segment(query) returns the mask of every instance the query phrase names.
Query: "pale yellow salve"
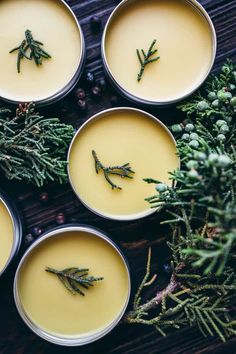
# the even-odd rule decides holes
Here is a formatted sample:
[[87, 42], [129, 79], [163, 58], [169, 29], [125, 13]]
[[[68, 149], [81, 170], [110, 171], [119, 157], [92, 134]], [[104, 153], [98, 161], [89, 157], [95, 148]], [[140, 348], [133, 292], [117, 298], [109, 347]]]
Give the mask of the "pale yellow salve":
[[[102, 330], [111, 324], [121, 313], [126, 303], [129, 292], [129, 286], [127, 270], [121, 257], [115, 249], [107, 242], [97, 236], [84, 232], [74, 231], [72, 232], [62, 233], [44, 241], [32, 252], [24, 263], [19, 275], [18, 290], [20, 300], [24, 310], [32, 322], [48, 333], [54, 333], [63, 336], [81, 336]], [[104, 276], [103, 280], [96, 283], [89, 290], [84, 289], [85, 296], [73, 295], [64, 287], [56, 276], [45, 271], [46, 265], [58, 269], [63, 269], [69, 267], [86, 267], [90, 270], [89, 274], [95, 276]]]
[[[79, 30], [73, 17], [67, 8], [57, 0], [0, 0], [0, 46], [1, 50], [0, 57], [0, 95], [11, 100], [22, 101], [36, 101], [45, 99], [54, 95], [62, 89], [73, 77], [79, 64], [81, 53], [81, 40]], [[32, 30], [33, 38], [44, 43], [44, 48], [53, 58], [44, 60], [42, 66], [36, 66], [33, 60], [31, 61], [24, 59], [21, 62], [21, 72], [18, 74], [16, 64], [18, 51], [9, 55], [10, 50], [18, 46], [24, 38], [26, 29]]]
[[[212, 59], [212, 45], [211, 28], [205, 18], [186, 1], [180, 0], [136, 0], [117, 13], [108, 27], [105, 42], [105, 52], [110, 70], [116, 81], [127, 91], [138, 97], [148, 100], [161, 102], [174, 100], [184, 96], [196, 88], [205, 76], [209, 69]], [[143, 49], [146, 51], [154, 39], [158, 40], [155, 48], [158, 48], [159, 61], [147, 65], [141, 81], [137, 83], [137, 75], [140, 69], [140, 65], [136, 53], [136, 49]]]
[[11, 216], [6, 206], [3, 202], [4, 201], [0, 200], [0, 272], [3, 270], [10, 256], [13, 245], [14, 230], [13, 221]]
[[[144, 199], [152, 195], [155, 191], [153, 185], [149, 185], [142, 180], [146, 177], [155, 178], [170, 184], [168, 172], [172, 171], [178, 167], [179, 161], [176, 155], [176, 146], [171, 136], [161, 124], [153, 120], [147, 115], [139, 111], [133, 111], [126, 109], [122, 109], [117, 111], [111, 111], [105, 115], [101, 114], [97, 120], [93, 120], [82, 128], [75, 139], [72, 146], [69, 156], [69, 172], [72, 184], [76, 192], [86, 205], [99, 213], [112, 218], [132, 218], [144, 216], [145, 213], [150, 211], [150, 206]], [[126, 179], [115, 176], [110, 176], [114, 183], [122, 187], [122, 190], [113, 190], [105, 179], [102, 171], [96, 174], [94, 161], [91, 152], [94, 148], [99, 158], [104, 166], [111, 166], [129, 163], [131, 167], [135, 172], [132, 179]]]

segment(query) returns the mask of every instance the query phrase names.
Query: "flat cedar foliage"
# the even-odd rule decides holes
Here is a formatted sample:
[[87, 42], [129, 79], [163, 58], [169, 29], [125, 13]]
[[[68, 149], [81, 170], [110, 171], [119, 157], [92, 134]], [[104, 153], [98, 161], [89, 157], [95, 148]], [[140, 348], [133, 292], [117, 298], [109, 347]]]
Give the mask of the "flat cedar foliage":
[[0, 108], [0, 168], [8, 179], [12, 179], [21, 180], [32, 183], [40, 187], [50, 180], [62, 183], [67, 181], [66, 164], [66, 152], [69, 144], [74, 134], [74, 130], [72, 126], [60, 123], [59, 118], [46, 118], [35, 111], [35, 107], [33, 103], [20, 105], [15, 114], [8, 108]]
[[236, 70], [234, 65], [230, 60], [223, 65], [220, 75], [210, 77], [202, 89], [178, 107], [186, 117], [183, 123], [172, 125], [172, 130], [176, 137], [178, 152], [181, 162], [181, 168], [170, 174], [173, 184], [169, 187], [160, 181], [148, 177], [145, 182], [154, 184], [156, 193], [147, 199], [152, 207], [162, 207], [170, 217], [162, 222], [171, 226], [171, 236], [168, 243], [171, 253], [171, 261], [172, 274], [168, 285], [149, 300], [143, 301], [142, 294], [147, 286], [155, 287], [157, 283], [155, 275], [151, 276], [150, 264], [151, 260], [151, 250], [149, 250], [146, 273], [133, 302], [133, 310], [126, 314], [125, 321], [129, 323], [137, 323], [147, 325], [153, 325], [164, 337], [170, 328], [177, 328], [196, 325], [204, 336], [218, 335], [223, 342], [232, 335], [236, 334], [236, 287], [235, 264], [236, 234], [236, 203], [235, 199], [236, 187], [236, 126], [235, 122], [236, 110]]

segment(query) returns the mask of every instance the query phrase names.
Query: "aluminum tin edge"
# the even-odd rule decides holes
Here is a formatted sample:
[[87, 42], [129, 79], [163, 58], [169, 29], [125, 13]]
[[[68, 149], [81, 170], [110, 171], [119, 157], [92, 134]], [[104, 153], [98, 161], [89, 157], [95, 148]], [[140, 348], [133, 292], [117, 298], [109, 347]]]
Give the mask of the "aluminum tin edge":
[[[78, 66], [73, 76], [69, 82], [59, 91], [52, 95], [47, 98], [40, 100], [36, 100], [33, 102], [39, 106], [44, 106], [49, 105], [56, 102], [64, 97], [71, 92], [76, 85], [81, 76], [83, 68], [84, 68], [86, 56], [85, 49], [85, 41], [82, 29], [79, 23], [79, 22], [70, 6], [67, 4], [65, 0], [56, 0], [60, 2], [61, 2], [70, 13], [75, 21], [79, 31], [81, 42], [81, 51]], [[11, 104], [18, 104], [22, 102], [20, 101], [12, 100], [4, 97], [0, 95], [0, 99]]]
[[[167, 133], [176, 146], [176, 142], [172, 134], [168, 128], [157, 118], [153, 115], [147, 112], [137, 108], [127, 107], [118, 107], [114, 108], [110, 108], [97, 113], [84, 122], [79, 128], [75, 134], [70, 144], [67, 157], [68, 164], [67, 167], [67, 171], [69, 179], [70, 184], [75, 194], [82, 204], [89, 210], [95, 214], [106, 219], [121, 221], [128, 221], [141, 219], [146, 217], [154, 213], [161, 208], [149, 208], [146, 212], [142, 212], [137, 214], [133, 214], [126, 216], [123, 215], [115, 217], [109, 214], [103, 213], [93, 208], [86, 203], [80, 196], [73, 184], [71, 179], [69, 167], [69, 160], [72, 147], [74, 142], [81, 131], [86, 125], [90, 124], [92, 120], [98, 119], [105, 115], [110, 113], [110, 112], [126, 110], [138, 112], [150, 118], [160, 125]], [[179, 163], [178, 167], [180, 167], [180, 158]]]
[[203, 78], [200, 83], [196, 86], [188, 93], [179, 98], [167, 101], [157, 101], [145, 99], [140, 97], [136, 96], [125, 89], [119, 84], [113, 75], [110, 69], [106, 58], [105, 49], [106, 34], [111, 21], [116, 14], [119, 10], [127, 5], [127, 3], [134, 2], [137, 0], [122, 0], [115, 8], [112, 12], [107, 21], [103, 33], [101, 47], [101, 52], [102, 60], [105, 72], [109, 80], [120, 94], [127, 99], [132, 102], [149, 106], [153, 106], [164, 107], [171, 105], [185, 99], [194, 93], [198, 89], [199, 89], [204, 82], [207, 78], [212, 69], [213, 65], [215, 61], [217, 46], [217, 38], [215, 28], [211, 19], [209, 15], [205, 9], [198, 1], [194, 0], [183, 0], [190, 5], [195, 9], [205, 18], [209, 25], [211, 31], [212, 41], [212, 56], [210, 64], [208, 70]]
[[0, 190], [0, 201], [3, 202], [3, 203], [7, 210], [11, 218], [13, 225], [13, 242], [11, 252], [7, 261], [4, 267], [0, 272], [0, 278], [6, 271], [14, 259], [17, 254], [20, 247], [21, 242], [22, 238], [22, 225], [19, 213], [13, 202], [8, 198], [6, 194]]
[[[67, 225], [55, 228], [45, 233], [38, 239], [27, 249], [22, 258], [17, 268], [15, 275], [13, 289], [15, 304], [18, 311], [22, 319], [31, 330], [40, 337], [54, 344], [71, 347], [76, 346], [80, 346], [88, 344], [93, 342], [101, 338], [110, 332], [119, 322], [123, 316], [125, 312], [130, 298], [131, 288], [131, 280], [129, 267], [128, 262], [122, 251], [121, 251], [119, 247], [107, 234], [100, 230], [94, 227], [88, 225], [76, 224], [71, 225]], [[105, 241], [109, 243], [118, 253], [123, 261], [125, 267], [127, 272], [128, 282], [128, 292], [126, 301], [122, 310], [117, 318], [107, 327], [102, 331], [85, 336], [76, 338], [74, 337], [61, 337], [48, 333], [44, 332], [43, 330], [33, 323], [24, 311], [21, 305], [17, 287], [18, 282], [18, 278], [21, 267], [26, 259], [33, 249], [39, 245], [43, 241], [51, 237], [59, 235], [65, 232], [71, 232], [74, 231], [81, 231], [89, 233], [101, 238]]]

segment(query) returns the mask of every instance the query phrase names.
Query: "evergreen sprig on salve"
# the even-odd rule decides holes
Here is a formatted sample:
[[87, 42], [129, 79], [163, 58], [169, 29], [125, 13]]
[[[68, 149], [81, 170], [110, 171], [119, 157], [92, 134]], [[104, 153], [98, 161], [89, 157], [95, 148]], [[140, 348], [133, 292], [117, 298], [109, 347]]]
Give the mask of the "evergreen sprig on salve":
[[47, 267], [45, 269], [46, 272], [56, 275], [61, 282], [64, 286], [70, 293], [74, 295], [79, 294], [82, 296], [86, 296], [84, 291], [94, 286], [95, 283], [100, 281], [104, 279], [103, 277], [96, 277], [89, 275], [88, 276], [89, 270], [88, 268], [84, 268], [72, 267], [61, 270], [56, 270], [55, 268]]
[[0, 108], [0, 168], [8, 179], [23, 180], [34, 184], [40, 187], [50, 180], [61, 183], [67, 181], [66, 166], [66, 151], [75, 131], [72, 126], [60, 123], [59, 118], [46, 118], [35, 111], [35, 107], [33, 103], [18, 106], [15, 116], [10, 109]]
[[218, 76], [211, 77], [202, 89], [179, 107], [187, 116], [183, 123], [173, 125], [172, 130], [176, 136], [178, 152], [181, 160], [181, 168], [169, 174], [173, 182], [172, 187], [151, 178], [145, 179], [149, 183], [154, 183], [156, 187], [156, 194], [146, 200], [155, 208], [160, 206], [169, 213], [170, 218], [161, 223], [171, 225], [172, 231], [172, 237], [168, 244], [172, 254], [171, 259], [172, 275], [169, 283], [166, 288], [156, 294], [154, 298], [143, 304], [141, 300], [141, 293], [146, 285], [150, 285], [149, 277], [150, 269], [150, 254], [145, 278], [140, 286], [134, 302], [133, 311], [127, 314], [126, 321], [130, 323], [141, 323], [154, 326], [164, 336], [169, 328], [178, 328], [185, 325], [197, 325], [204, 335], [217, 335], [224, 341], [231, 335], [236, 334], [236, 278], [234, 272], [236, 241], [236, 202], [235, 198], [236, 188], [236, 125], [235, 121], [236, 111], [236, 73], [235, 66], [231, 61], [227, 61]]

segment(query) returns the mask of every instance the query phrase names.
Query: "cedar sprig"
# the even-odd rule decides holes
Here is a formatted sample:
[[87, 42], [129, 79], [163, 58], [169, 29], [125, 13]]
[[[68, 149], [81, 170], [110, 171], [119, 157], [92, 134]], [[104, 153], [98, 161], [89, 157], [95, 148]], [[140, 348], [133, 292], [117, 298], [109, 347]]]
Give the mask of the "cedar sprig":
[[111, 185], [112, 189], [116, 189], [121, 190], [122, 188], [114, 183], [110, 178], [110, 174], [112, 176], [118, 176], [122, 178], [134, 179], [133, 178], [132, 174], [136, 173], [131, 169], [131, 168], [129, 163], [119, 166], [113, 166], [105, 167], [101, 162], [99, 159], [95, 150], [92, 150], [92, 155], [94, 159], [95, 163], [95, 168], [97, 175], [101, 169], [102, 170], [104, 174], [104, 176], [107, 182]]
[[233, 259], [236, 247], [236, 203], [235, 199], [236, 189], [236, 126], [235, 122], [236, 102], [236, 72], [232, 63], [228, 61], [223, 67], [220, 75], [211, 77], [203, 88], [193, 98], [180, 106], [181, 110], [186, 113], [188, 117], [183, 123], [172, 125], [172, 131], [176, 134], [178, 151], [181, 161], [181, 170], [175, 171], [169, 175], [173, 182], [173, 186], [169, 187], [161, 182], [146, 178], [147, 182], [156, 184], [157, 194], [147, 199], [153, 207], [161, 206], [168, 210], [171, 218], [162, 222], [173, 226], [181, 228], [182, 239], [187, 241], [179, 246], [183, 259], [187, 258], [191, 259], [192, 266], [201, 268], [204, 275], [215, 271], [217, 275], [221, 275], [226, 265]]
[[236, 244], [236, 152], [235, 148], [236, 140], [236, 126], [235, 122], [236, 104], [236, 71], [233, 62], [227, 61], [224, 65], [220, 74], [210, 78], [203, 88], [179, 107], [188, 116], [183, 122], [172, 126], [172, 131], [176, 136], [178, 152], [181, 162], [181, 168], [171, 173], [170, 177], [173, 182], [171, 187], [160, 181], [147, 177], [146, 182], [155, 184], [156, 194], [146, 199], [153, 208], [162, 207], [170, 216], [161, 222], [170, 226], [172, 237], [167, 243], [171, 252], [170, 261], [172, 272], [169, 282], [165, 288], [160, 290], [155, 290], [155, 295], [145, 302], [142, 298], [142, 293], [149, 284], [155, 287], [150, 268], [150, 251], [145, 276], [136, 294], [132, 311], [127, 313], [125, 320], [127, 322], [154, 326], [164, 337], [169, 329], [177, 329], [184, 326], [197, 326], [204, 336], [218, 335], [223, 342], [229, 337], [236, 334], [236, 280], [234, 268]]
[[85, 289], [83, 290], [88, 290], [89, 288], [94, 286], [94, 283], [100, 281], [104, 279], [103, 277], [94, 277], [90, 275], [88, 275], [89, 269], [87, 268], [82, 268], [74, 267], [68, 268], [61, 270], [57, 270], [53, 268], [49, 267], [46, 267], [45, 271], [50, 273], [55, 274], [65, 287], [66, 289], [74, 295], [79, 294], [83, 296], [85, 296], [84, 292], [81, 288]]
[[191, 270], [188, 265], [182, 262], [177, 263], [172, 259], [172, 274], [170, 278], [169, 283], [165, 288], [157, 291], [153, 298], [147, 301], [142, 301], [143, 294], [147, 288], [154, 284], [157, 275], [151, 276], [151, 270], [150, 266], [151, 258], [151, 250], [149, 250], [146, 272], [134, 300], [133, 309], [126, 314], [123, 321], [130, 324], [140, 324], [152, 326], [164, 337], [170, 329], [177, 329], [187, 326], [197, 326], [204, 337], [218, 335], [223, 342], [231, 336], [236, 334], [236, 315], [231, 306], [232, 301], [236, 296], [236, 279], [233, 268], [227, 267], [219, 278], [212, 274], [203, 277], [200, 273]]
[[42, 65], [43, 58], [44, 59], [48, 59], [52, 56], [41, 47], [44, 45], [41, 41], [34, 40], [32, 33], [28, 28], [25, 32], [25, 38], [18, 47], [12, 49], [9, 53], [14, 53], [12, 52], [18, 51], [17, 62], [17, 70], [19, 74], [20, 72], [20, 68], [21, 60], [24, 58], [28, 60], [32, 60], [32, 58], [37, 66]]
[[66, 165], [67, 167], [66, 152], [74, 133], [73, 126], [60, 123], [59, 118], [46, 118], [35, 111], [35, 105], [32, 103], [22, 105], [20, 104], [16, 111], [16, 115], [13, 115], [10, 109], [0, 108], [0, 168], [8, 179], [23, 180], [34, 184], [40, 187], [50, 181], [54, 181], [62, 183], [67, 181]]
[[142, 78], [146, 65], [147, 65], [156, 61], [160, 59], [160, 57], [159, 56], [153, 57], [158, 51], [157, 49], [153, 49], [156, 43], [156, 40], [153, 40], [147, 52], [147, 54], [142, 48], [141, 50], [137, 49], [136, 51], [139, 62], [141, 67], [137, 77], [137, 81], [139, 82]]

